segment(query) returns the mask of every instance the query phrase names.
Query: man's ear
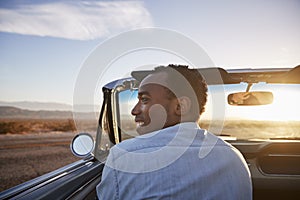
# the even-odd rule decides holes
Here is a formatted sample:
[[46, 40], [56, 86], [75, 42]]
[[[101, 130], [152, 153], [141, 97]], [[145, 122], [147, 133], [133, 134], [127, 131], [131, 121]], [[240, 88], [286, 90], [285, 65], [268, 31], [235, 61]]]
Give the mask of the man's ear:
[[177, 102], [176, 114], [181, 115], [185, 115], [190, 112], [191, 106], [191, 102], [190, 98], [186, 96], [182, 96], [182, 97], [177, 98], [178, 104]]

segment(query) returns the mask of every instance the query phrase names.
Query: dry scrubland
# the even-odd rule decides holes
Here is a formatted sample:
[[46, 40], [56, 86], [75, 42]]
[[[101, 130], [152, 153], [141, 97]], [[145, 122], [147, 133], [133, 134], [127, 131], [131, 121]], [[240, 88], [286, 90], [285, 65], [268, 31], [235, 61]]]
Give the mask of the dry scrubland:
[[[201, 128], [208, 130], [212, 133], [219, 135], [224, 135], [238, 138], [239, 139], [267, 139], [271, 138], [294, 137], [300, 137], [300, 121], [261, 121], [239, 120], [217, 121], [208, 121], [202, 120], [199, 124]], [[122, 128], [125, 133], [130, 136], [136, 134], [135, 131], [136, 124], [131, 120], [127, 120], [122, 122]]]
[[[242, 139], [267, 139], [271, 138], [294, 137], [300, 137], [300, 121], [260, 121], [238, 120], [230, 120], [224, 122], [222, 130], [222, 134], [231, 136], [236, 137]], [[206, 121], [200, 123], [200, 126], [205, 129], [212, 130], [217, 127], [220, 127], [221, 122], [217, 121], [213, 123]]]
[[70, 119], [17, 119], [0, 119], [0, 134], [20, 134], [33, 133], [54, 132], [60, 131], [63, 132], [74, 132], [76, 129], [74, 121]]
[[76, 124], [73, 119], [0, 119], [0, 134], [21, 134], [36, 133], [59, 132], [66, 132], [89, 131], [95, 131], [97, 126], [97, 121], [93, 120], [84, 120], [76, 121]]

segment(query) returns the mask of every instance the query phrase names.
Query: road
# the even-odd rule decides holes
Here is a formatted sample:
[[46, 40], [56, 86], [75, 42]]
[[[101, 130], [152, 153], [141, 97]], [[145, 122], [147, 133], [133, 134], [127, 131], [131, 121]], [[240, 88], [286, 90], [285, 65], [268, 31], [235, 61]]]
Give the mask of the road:
[[70, 143], [75, 134], [73, 133], [43, 133], [41, 134], [11, 135], [0, 135], [0, 191], [2, 191], [9, 188], [46, 173], [52, 171], [80, 159], [72, 155], [70, 148]]

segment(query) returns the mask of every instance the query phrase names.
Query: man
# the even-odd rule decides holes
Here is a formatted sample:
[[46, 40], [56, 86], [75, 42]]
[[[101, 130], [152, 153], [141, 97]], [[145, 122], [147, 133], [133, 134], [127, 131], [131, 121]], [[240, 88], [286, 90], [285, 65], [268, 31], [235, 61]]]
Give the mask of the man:
[[[252, 199], [252, 187], [250, 174], [245, 161], [239, 151], [222, 140], [202, 129], [197, 124], [200, 114], [203, 113], [207, 97], [207, 85], [199, 73], [184, 66], [169, 65], [158, 67], [141, 81], [138, 92], [138, 102], [132, 110], [137, 126], [138, 137], [124, 141], [114, 146], [110, 151], [102, 176], [102, 181], [97, 187], [98, 199], [225, 199]], [[203, 148], [207, 154], [201, 154]]]

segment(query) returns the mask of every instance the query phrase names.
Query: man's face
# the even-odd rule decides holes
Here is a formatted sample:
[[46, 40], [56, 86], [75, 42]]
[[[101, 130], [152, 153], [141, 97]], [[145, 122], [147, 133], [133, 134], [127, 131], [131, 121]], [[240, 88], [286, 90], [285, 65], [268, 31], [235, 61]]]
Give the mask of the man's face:
[[137, 131], [139, 134], [143, 134], [162, 129], [176, 124], [180, 122], [180, 116], [176, 115], [175, 109], [176, 111], [177, 102], [176, 98], [170, 98], [170, 96], [166, 89], [167, 85], [166, 84], [167, 73], [161, 72], [159, 73], [150, 75], [145, 78], [141, 83], [138, 92], [138, 103], [134, 107], [131, 112], [135, 117], [135, 121], [137, 124]]

